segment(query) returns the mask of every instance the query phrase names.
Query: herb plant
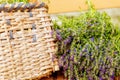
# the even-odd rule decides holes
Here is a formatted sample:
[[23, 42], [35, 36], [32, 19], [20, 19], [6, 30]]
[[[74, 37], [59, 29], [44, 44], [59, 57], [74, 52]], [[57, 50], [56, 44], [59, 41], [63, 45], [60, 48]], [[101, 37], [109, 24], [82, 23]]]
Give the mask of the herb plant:
[[[111, 19], [105, 12], [101, 13], [95, 10], [94, 6], [93, 6], [89, 0], [87, 0], [87, 3], [89, 7], [88, 11], [76, 17], [72, 16], [59, 16], [59, 21], [58, 19], [55, 23], [54, 21], [54, 28], [56, 32], [56, 38], [58, 46], [58, 50], [57, 54], [59, 59], [59, 65], [63, 67], [64, 73], [66, 77], [70, 80], [101, 80], [105, 79], [109, 80], [113, 80], [115, 76], [119, 75], [120, 69], [120, 28], [118, 27], [116, 27], [112, 24]], [[63, 24], [58, 24], [58, 22], [60, 22]]]

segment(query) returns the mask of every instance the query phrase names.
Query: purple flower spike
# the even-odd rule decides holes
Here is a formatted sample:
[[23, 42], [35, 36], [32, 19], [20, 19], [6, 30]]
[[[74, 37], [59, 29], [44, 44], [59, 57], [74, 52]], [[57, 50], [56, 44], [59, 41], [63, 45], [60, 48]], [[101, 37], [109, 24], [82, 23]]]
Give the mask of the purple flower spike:
[[108, 60], [108, 57], [105, 59]]
[[99, 49], [99, 46], [96, 46], [96, 49]]
[[89, 77], [88, 80], [93, 80], [92, 77]]
[[56, 33], [60, 35], [60, 32], [57, 28]]
[[99, 70], [102, 71], [102, 68], [101, 65]]
[[61, 41], [62, 39], [61, 35], [58, 35], [57, 33], [56, 37], [58, 41]]
[[99, 80], [103, 80], [103, 78], [101, 77], [99, 77]]
[[114, 54], [118, 54], [117, 50], [116, 52], [115, 50]]
[[76, 49], [74, 49], [75, 54], [76, 53]]
[[66, 57], [66, 53], [64, 53], [61, 57], [60, 59], [62, 60]]
[[106, 70], [102, 68], [101, 73], [104, 74]]
[[62, 62], [61, 64], [61, 60], [58, 61], [59, 64], [58, 64], [60, 68], [63, 67]]
[[74, 55], [72, 55], [70, 59], [70, 60], [74, 61]]
[[83, 51], [83, 52], [87, 52], [87, 51], [86, 47]]
[[73, 37], [71, 36], [69, 36], [64, 42], [65, 45], [69, 44], [73, 41]]
[[94, 58], [89, 59], [92, 61], [94, 61]]
[[114, 73], [113, 71], [111, 78], [111, 80], [114, 80], [115, 76], [114, 77]]
[[65, 51], [68, 53], [70, 53], [70, 50]]
[[89, 56], [92, 56], [92, 53], [89, 53]]
[[82, 53], [80, 53], [80, 57], [82, 57]]
[[65, 58], [66, 54], [66, 53], [64, 53], [63, 55]]
[[90, 41], [94, 42], [94, 37], [93, 37], [89, 39], [92, 40]]
[[68, 55], [67, 59], [68, 57], [68, 60], [70, 60], [70, 56]]
[[69, 80], [74, 80], [74, 77], [73, 77]]
[[64, 42], [65, 45], [69, 43], [69, 40], [67, 38]]
[[65, 72], [68, 68], [68, 65], [66, 64], [64, 67]]
[[70, 66], [70, 70], [73, 71], [73, 64], [71, 62]]

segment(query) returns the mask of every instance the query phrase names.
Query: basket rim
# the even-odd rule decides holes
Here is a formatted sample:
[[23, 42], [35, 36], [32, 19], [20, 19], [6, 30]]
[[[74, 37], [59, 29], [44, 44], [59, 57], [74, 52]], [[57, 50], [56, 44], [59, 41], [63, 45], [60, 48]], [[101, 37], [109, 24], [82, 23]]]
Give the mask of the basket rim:
[[1, 11], [6, 12], [15, 12], [20, 11], [24, 12], [25, 11], [29, 12], [33, 9], [41, 8], [45, 8], [48, 9], [48, 7], [44, 2], [32, 3], [26, 3], [21, 2], [17, 3], [11, 3], [13, 4], [6, 3], [0, 4], [0, 12], [3, 12]]

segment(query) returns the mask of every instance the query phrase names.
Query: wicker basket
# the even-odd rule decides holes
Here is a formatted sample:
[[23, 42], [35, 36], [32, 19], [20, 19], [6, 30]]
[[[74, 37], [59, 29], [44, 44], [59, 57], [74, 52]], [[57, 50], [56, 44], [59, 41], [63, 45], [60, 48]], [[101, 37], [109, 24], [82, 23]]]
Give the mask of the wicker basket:
[[30, 3], [26, 4], [20, 3], [17, 3], [13, 4], [4, 4], [0, 5], [0, 80], [26, 80], [40, 79], [40, 78], [48, 75], [53, 71], [57, 70], [57, 61], [56, 59], [52, 60], [55, 52], [55, 47], [54, 40], [51, 34], [52, 30], [52, 23], [50, 17], [47, 13], [48, 9], [46, 5], [43, 3], [32, 4]]

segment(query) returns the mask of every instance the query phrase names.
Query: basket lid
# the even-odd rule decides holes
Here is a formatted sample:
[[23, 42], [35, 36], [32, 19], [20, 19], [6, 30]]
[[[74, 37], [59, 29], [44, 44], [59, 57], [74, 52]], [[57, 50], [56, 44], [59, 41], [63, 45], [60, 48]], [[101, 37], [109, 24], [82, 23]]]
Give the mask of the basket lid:
[[26, 4], [22, 2], [18, 3], [8, 4], [4, 3], [6, 4], [1, 4], [0, 7], [0, 12], [3, 12], [1, 11], [6, 12], [12, 12], [23, 11], [21, 12], [28, 11], [28, 12], [31, 11], [32, 9], [39, 8], [43, 8], [43, 7], [47, 9], [48, 9], [48, 7], [44, 2], [38, 3], [40, 2], [36, 3], [26, 3]]

